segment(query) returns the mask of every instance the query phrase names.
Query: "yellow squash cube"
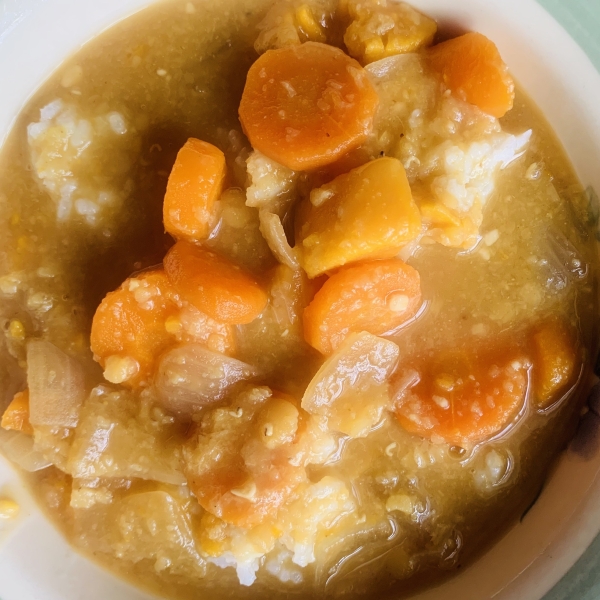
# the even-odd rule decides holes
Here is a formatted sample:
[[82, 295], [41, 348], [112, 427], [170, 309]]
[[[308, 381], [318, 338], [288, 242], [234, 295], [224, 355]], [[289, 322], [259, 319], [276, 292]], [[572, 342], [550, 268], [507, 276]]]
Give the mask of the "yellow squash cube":
[[311, 192], [310, 200], [305, 200], [298, 213], [298, 243], [302, 256], [302, 265], [310, 278], [314, 277], [347, 264], [363, 260], [389, 258], [395, 256], [404, 245], [418, 236], [421, 231], [421, 217], [413, 199], [404, 168], [397, 159], [385, 157], [370, 162], [338, 177], [329, 183]]

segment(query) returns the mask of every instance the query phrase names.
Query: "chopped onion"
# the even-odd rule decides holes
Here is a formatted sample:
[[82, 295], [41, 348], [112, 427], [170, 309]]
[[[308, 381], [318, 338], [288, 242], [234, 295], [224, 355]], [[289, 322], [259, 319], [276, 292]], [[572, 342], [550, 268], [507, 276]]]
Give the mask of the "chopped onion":
[[159, 396], [166, 406], [175, 410], [188, 410], [199, 409], [223, 399], [232, 385], [242, 380], [249, 379], [257, 375], [257, 370], [248, 364], [212, 351], [199, 344], [187, 344], [167, 352], [160, 361], [155, 385]]
[[299, 269], [299, 263], [295, 251], [288, 243], [282, 223], [279, 216], [265, 210], [259, 210], [260, 230], [275, 258], [281, 263], [295, 270]]
[[394, 342], [363, 332], [350, 335], [333, 355], [323, 364], [308, 386], [302, 400], [301, 405], [307, 412], [327, 418], [328, 428], [345, 434], [352, 438], [365, 436], [384, 418], [384, 410], [392, 407], [392, 397], [388, 380], [396, 366], [399, 356], [399, 348]]
[[79, 417], [79, 411], [85, 395], [84, 378], [81, 366], [73, 359], [49, 342], [38, 340], [27, 343], [27, 380], [29, 389], [30, 407], [30, 421], [32, 425], [46, 425], [64, 427], [76, 427]]
[[51, 465], [51, 462], [46, 459], [41, 452], [34, 450], [34, 442], [33, 437], [24, 433], [16, 431], [8, 431], [0, 428], [0, 449], [7, 458], [23, 469], [29, 472], [34, 472], [45, 468]]

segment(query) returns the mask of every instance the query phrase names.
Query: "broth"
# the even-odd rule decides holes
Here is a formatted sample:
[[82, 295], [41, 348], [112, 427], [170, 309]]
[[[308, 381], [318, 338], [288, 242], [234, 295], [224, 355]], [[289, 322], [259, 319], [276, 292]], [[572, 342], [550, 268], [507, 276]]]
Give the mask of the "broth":
[[[530, 128], [533, 132], [525, 152], [497, 175], [496, 186], [484, 209], [480, 243], [473, 251], [431, 243], [423, 245], [405, 260], [419, 272], [424, 305], [415, 320], [385, 338], [398, 345], [402, 372], [440, 360], [460, 364], [456, 351], [468, 351], [476, 358], [494, 350], [502, 358], [529, 352], [531, 328], [547, 319], [558, 319], [576, 334], [577, 364], [567, 392], [546, 408], [536, 410], [531, 395], [512, 425], [467, 449], [408, 433], [390, 413], [365, 437], [334, 436], [338, 457], [308, 466], [309, 484], [329, 486], [326, 496], [351, 504], [354, 521], [319, 539], [315, 561], [300, 567], [289, 549], [277, 544], [260, 563], [255, 584], [241, 587], [235, 569], [208, 560], [207, 515], [170, 461], [190, 436], [191, 422], [166, 409], [153, 414], [155, 400], [138, 391], [98, 387], [84, 403], [77, 431], [39, 427], [34, 440], [52, 466], [25, 475], [40, 503], [74, 547], [141, 586], [171, 598], [192, 598], [205, 591], [214, 597], [275, 598], [323, 596], [400, 597], [437, 582], [469, 563], [525, 512], [535, 499], [556, 457], [572, 434], [589, 382], [597, 347], [596, 241], [588, 221], [588, 199], [551, 128], [522, 89], [517, 89], [514, 108], [499, 120], [504, 132], [518, 136]], [[218, 232], [206, 243], [243, 266], [267, 288], [276, 262], [259, 230], [258, 210], [245, 207], [246, 161], [251, 150], [238, 122], [238, 109], [248, 69], [255, 60], [256, 26], [271, 3], [265, 0], [224, 0], [218, 3], [162, 1], [114, 25], [60, 66], [22, 111], [0, 154], [0, 221], [5, 232], [0, 243], [0, 298], [3, 408], [26, 383], [27, 341], [38, 338], [51, 342], [84, 367], [86, 391], [105, 382], [88, 346], [92, 318], [103, 297], [132, 274], [159, 264], [174, 241], [163, 229], [162, 206], [169, 174], [179, 149], [191, 135], [223, 149], [229, 170]], [[268, 310], [250, 324], [237, 325], [234, 357], [261, 370], [260, 384], [300, 398], [325, 359], [305, 342], [297, 323], [289, 331]], [[100, 458], [82, 443], [85, 427], [101, 429], [105, 421], [133, 436], [128, 423], [135, 420], [145, 433], [159, 431], [157, 445], [166, 458], [161, 482], [133, 474], [113, 476], [115, 464], [97, 465]], [[45, 122], [42, 110], [82, 138], [69, 149], [72, 161], [60, 172], [51, 153], [40, 146], [30, 124]], [[420, 166], [406, 159], [412, 138], [392, 148], [382, 137], [369, 143], [404, 162], [411, 183], [418, 187]], [[411, 102], [428, 106], [429, 82], [415, 77], [414, 89], [394, 118], [405, 124], [414, 114]], [[292, 528], [329, 509], [300, 498], [287, 516]], [[412, 126], [424, 149], [436, 145], [428, 123]], [[396, 88], [377, 75], [380, 97], [395, 98]], [[375, 125], [380, 133], [394, 130], [388, 114], [378, 113]], [[146, 518], [165, 535], [149, 535]], [[56, 217], [68, 202], [69, 218]], [[139, 545], [124, 535], [129, 527]], [[148, 555], [141, 546], [157, 547]], [[180, 542], [171, 531], [176, 522]], [[289, 308], [296, 299], [283, 298]]]

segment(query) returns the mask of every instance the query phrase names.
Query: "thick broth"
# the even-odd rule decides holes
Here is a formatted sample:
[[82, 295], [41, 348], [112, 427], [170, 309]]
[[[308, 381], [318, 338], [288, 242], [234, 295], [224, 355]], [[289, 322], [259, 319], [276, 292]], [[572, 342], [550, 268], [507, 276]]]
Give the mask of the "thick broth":
[[[28, 476], [40, 502], [74, 546], [138, 584], [173, 598], [194, 598], [205, 591], [216, 598], [237, 597], [305, 597], [328, 594], [379, 598], [388, 593], [397, 597], [434, 582], [467, 563], [525, 511], [539, 491], [555, 457], [573, 431], [596, 350], [596, 242], [587, 222], [587, 199], [563, 151], [546, 122], [523, 92], [518, 90], [515, 108], [502, 119], [503, 129], [514, 134], [534, 129], [528, 152], [499, 176], [497, 187], [486, 209], [481, 233], [492, 235], [471, 254], [436, 245], [426, 246], [408, 261], [420, 272], [426, 307], [416, 322], [390, 337], [400, 346], [401, 356], [428, 357], [437, 349], [459, 348], [519, 334], [545, 315], [559, 315], [577, 329], [582, 353], [580, 376], [569, 397], [549, 413], [530, 411], [514, 428], [470, 452], [442, 453], [432, 444], [404, 432], [392, 418], [367, 437], [346, 442], [339, 461], [313, 468], [311, 480], [329, 474], [348, 483], [367, 508], [389, 495], [389, 490], [408, 490], [417, 518], [400, 515], [363, 535], [332, 545], [321, 562], [304, 568], [304, 584], [283, 584], [262, 569], [254, 586], [240, 588], [234, 571], [210, 565], [203, 579], [193, 567], [174, 573], [156, 570], [152, 560], [129, 563], [115, 557], [102, 529], [117, 520], [109, 504], [87, 511], [70, 507], [72, 479], [53, 467]], [[91, 318], [102, 297], [134, 272], [159, 263], [173, 240], [163, 232], [161, 208], [168, 175], [178, 149], [190, 135], [214, 143], [226, 152], [234, 178], [241, 165], [234, 163], [244, 142], [236, 114], [247, 71], [254, 59], [255, 27], [270, 1], [226, 0], [219, 2], [161, 2], [121, 22], [84, 47], [53, 74], [22, 112], [0, 155], [1, 294], [3, 404], [23, 385], [26, 339], [44, 337], [85, 364], [90, 387], [103, 379], [88, 350]], [[110, 193], [116, 199], [102, 208], [92, 226], [84, 217], [57, 223], [56, 206], [33, 175], [26, 126], [39, 120], [39, 110], [59, 98], [88, 120], [116, 112], [125, 120], [127, 130], [105, 142], [89, 160], [91, 168], [76, 174], [81, 186]], [[244, 331], [237, 358], [260, 362], [267, 374], [263, 383], [301, 394], [323, 360], [305, 345], [275, 344], [262, 320]], [[245, 215], [245, 229], [224, 226], [213, 243], [259, 274], [276, 264], [257, 234], [257, 214]], [[584, 278], [570, 280], [550, 258], [549, 229], [568, 239], [588, 271]], [[139, 480], [113, 490], [115, 501], [133, 491], [171, 488]], [[487, 467], [496, 460], [507, 475], [489, 486]], [[191, 497], [186, 500], [195, 527], [199, 518]], [[361, 546], [351, 559], [340, 560]], [[173, 435], [185, 437], [185, 426]]]

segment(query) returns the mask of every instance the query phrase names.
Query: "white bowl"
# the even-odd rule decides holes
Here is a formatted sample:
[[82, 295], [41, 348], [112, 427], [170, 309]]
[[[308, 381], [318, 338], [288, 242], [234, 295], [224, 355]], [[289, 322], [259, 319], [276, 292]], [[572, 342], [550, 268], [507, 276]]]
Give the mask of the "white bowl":
[[[414, 5], [435, 17], [442, 24], [480, 31], [495, 41], [513, 74], [543, 111], [565, 147], [583, 184], [600, 188], [600, 77], [586, 56], [557, 23], [532, 0], [413, 0]], [[600, 530], [600, 453], [585, 461], [567, 450], [536, 504], [521, 522], [477, 562], [440, 587], [418, 594], [418, 600], [454, 599], [469, 600], [538, 600], [567, 572]], [[64, 59], [91, 38], [116, 21], [149, 4], [152, 0], [9, 0], [0, 1], [0, 131], [2, 143], [19, 110], [36, 89]], [[151, 597], [127, 585], [75, 553], [39, 512], [10, 466], [2, 459], [0, 463], [0, 493], [14, 496], [22, 505], [21, 518], [0, 530], [0, 599], [6, 600], [138, 600]]]

